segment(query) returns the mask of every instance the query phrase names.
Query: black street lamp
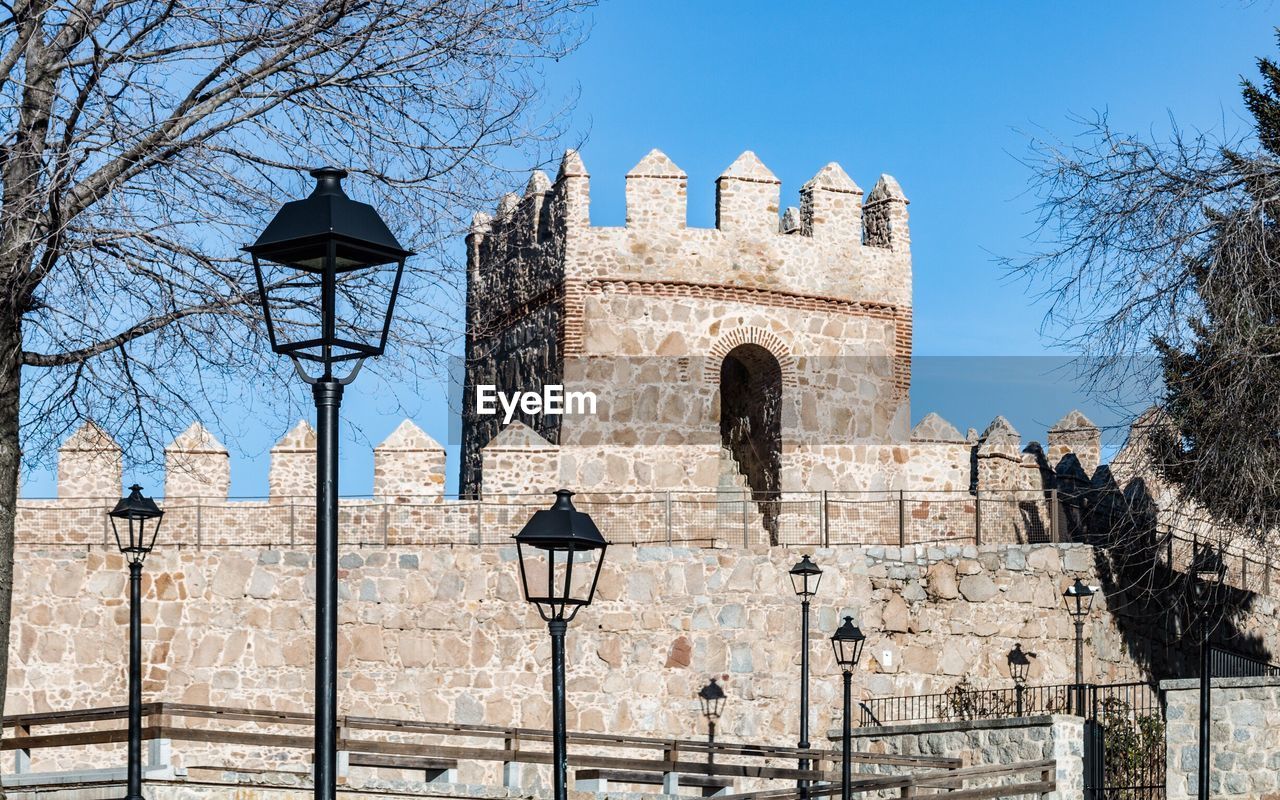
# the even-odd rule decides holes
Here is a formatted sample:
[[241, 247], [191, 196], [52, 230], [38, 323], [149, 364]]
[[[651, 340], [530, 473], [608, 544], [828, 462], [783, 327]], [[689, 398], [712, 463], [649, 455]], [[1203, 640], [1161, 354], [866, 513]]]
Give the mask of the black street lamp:
[[1074, 699], [1075, 713], [1085, 717], [1085, 704], [1083, 674], [1083, 632], [1084, 620], [1088, 616], [1096, 590], [1084, 583], [1077, 577], [1073, 584], [1063, 592], [1064, 601], [1075, 626], [1075, 672]]
[[1210, 758], [1211, 674], [1209, 609], [1225, 579], [1226, 565], [1219, 550], [1208, 544], [1198, 545], [1193, 555], [1192, 571], [1200, 624], [1200, 692], [1198, 762], [1198, 800], [1209, 800]]
[[556, 498], [550, 509], [537, 511], [515, 537], [521, 579], [526, 600], [536, 605], [540, 615], [548, 624], [552, 646], [553, 768], [554, 800], [567, 800], [567, 751], [565, 715], [565, 663], [564, 642], [567, 625], [581, 609], [592, 601], [608, 544], [588, 514], [576, 510], [571, 500], [573, 492], [562, 489], [555, 492]]
[[[334, 800], [336, 792], [338, 485], [338, 414], [344, 386], [354, 380], [366, 358], [380, 356], [384, 351], [406, 258], [413, 253], [402, 248], [373, 207], [347, 198], [340, 183], [347, 173], [338, 168], [324, 167], [310, 171], [317, 185], [309, 197], [285, 204], [253, 245], [244, 248], [252, 257], [264, 319], [273, 352], [291, 357], [298, 375], [312, 387], [317, 414], [316, 569], [316, 625], [314, 794], [317, 800]], [[345, 375], [335, 376], [334, 366], [351, 364]], [[321, 371], [318, 376], [309, 372], [303, 362]]]
[[708, 764], [714, 764], [715, 726], [722, 712], [726, 697], [723, 688], [717, 683], [716, 678], [712, 677], [707, 685], [699, 690], [698, 695], [701, 706], [702, 712], [708, 723]]
[[[809, 555], [805, 555], [789, 571], [794, 591], [801, 599], [802, 617], [801, 642], [800, 740], [797, 747], [806, 750], [810, 747], [809, 736], [809, 628], [810, 600], [816, 593], [823, 571], [811, 560]], [[800, 780], [797, 784], [803, 798], [807, 797], [808, 780]], [[799, 761], [799, 768], [803, 770], [809, 768], [809, 760], [802, 757]]]
[[851, 742], [852, 714], [851, 688], [852, 672], [860, 657], [866, 638], [859, 628], [853, 624], [852, 617], [846, 615], [844, 623], [832, 635], [831, 640], [836, 660], [842, 670], [843, 684], [842, 770], [842, 800], [851, 800], [851, 771], [852, 748]]
[[141, 577], [143, 564], [147, 556], [153, 549], [164, 512], [152, 500], [141, 494], [141, 486], [135, 484], [130, 487], [130, 494], [119, 501], [109, 515], [118, 547], [128, 562], [130, 574], [129, 594], [130, 608], [128, 702], [127, 800], [142, 800], [141, 674]]
[[1010, 674], [1015, 684], [1016, 708], [1016, 715], [1020, 717], [1024, 714], [1024, 696], [1025, 686], [1029, 675], [1030, 659], [1036, 657], [1036, 653], [1028, 653], [1023, 651], [1020, 643], [1016, 643], [1007, 657]]

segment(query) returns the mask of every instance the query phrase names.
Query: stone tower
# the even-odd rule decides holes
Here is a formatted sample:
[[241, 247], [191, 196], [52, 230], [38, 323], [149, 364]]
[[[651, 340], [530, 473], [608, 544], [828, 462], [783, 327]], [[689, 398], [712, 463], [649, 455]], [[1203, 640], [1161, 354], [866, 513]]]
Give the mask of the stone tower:
[[[590, 176], [576, 151], [566, 153], [555, 181], [535, 172], [523, 196], [506, 195], [493, 216], [477, 214], [469, 236], [466, 357], [461, 485], [463, 492], [545, 491], [557, 485], [600, 491], [735, 488], [761, 497], [778, 490], [863, 486], [880, 479], [869, 471], [882, 456], [865, 450], [907, 445], [912, 318], [911, 261], [906, 198], [896, 180], [883, 174], [867, 196], [837, 163], [828, 164], [799, 190], [799, 206], [780, 215], [781, 183], [752, 152], [744, 152], [716, 180], [716, 228], [688, 228], [686, 220], [687, 175], [664, 154], [654, 149], [626, 175], [626, 226], [601, 228], [590, 223]], [[482, 385], [504, 392], [542, 392], [548, 384], [596, 395], [595, 412], [562, 414], [515, 412], [538, 456], [519, 469], [488, 471], [484, 451], [506, 425], [500, 405], [492, 416], [476, 412]], [[510, 451], [511, 436], [494, 444]]]

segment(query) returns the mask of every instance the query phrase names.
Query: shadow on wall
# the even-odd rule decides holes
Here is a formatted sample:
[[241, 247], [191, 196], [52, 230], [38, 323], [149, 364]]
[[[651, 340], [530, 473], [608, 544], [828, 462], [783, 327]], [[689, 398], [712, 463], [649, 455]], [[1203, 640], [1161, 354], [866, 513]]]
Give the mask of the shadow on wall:
[[[1169, 534], [1158, 531], [1157, 507], [1144, 478], [1134, 478], [1121, 488], [1108, 466], [1100, 466], [1091, 479], [1085, 478], [1079, 462], [1068, 456], [1059, 466], [1054, 479], [1059, 488], [1065, 526], [1074, 540], [1094, 544], [1097, 576], [1130, 657], [1156, 680], [1199, 676], [1199, 630], [1191, 576], [1177, 568], [1178, 561], [1189, 563], [1189, 558], [1176, 559], [1174, 549], [1190, 549], [1190, 543], [1173, 540]], [[1261, 636], [1240, 629], [1255, 603], [1256, 593], [1225, 585], [1216, 594], [1209, 609], [1210, 641], [1215, 645], [1265, 662], [1273, 660]]]

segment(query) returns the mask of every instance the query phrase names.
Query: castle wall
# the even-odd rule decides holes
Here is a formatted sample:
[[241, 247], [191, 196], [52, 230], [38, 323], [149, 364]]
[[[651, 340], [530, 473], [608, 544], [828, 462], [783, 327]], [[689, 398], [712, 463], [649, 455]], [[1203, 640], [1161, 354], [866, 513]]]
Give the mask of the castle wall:
[[[788, 745], [796, 736], [792, 709], [797, 701], [798, 647], [793, 640], [799, 609], [785, 572], [798, 556], [786, 548], [718, 549], [617, 546], [610, 548], [595, 603], [574, 621], [568, 639], [570, 728], [587, 731], [690, 737], [700, 732], [695, 693], [710, 675], [723, 675], [730, 701], [720, 727], [725, 737]], [[870, 637], [854, 688], [858, 696], [943, 691], [965, 676], [974, 686], [1008, 685], [1005, 655], [1016, 641], [1033, 650], [1032, 683], [1062, 683], [1071, 680], [1073, 631], [1059, 592], [1076, 575], [1096, 581], [1092, 547], [1045, 546], [915, 548], [839, 547], [814, 552], [825, 573], [816, 602], [811, 646], [814, 723], [820, 731], [835, 725], [840, 681], [826, 640], [841, 614], [853, 614]], [[505, 725], [548, 726], [548, 645], [544, 625], [520, 595], [514, 547], [485, 547], [345, 550], [341, 555], [340, 698], [342, 713]], [[312, 553], [270, 550], [160, 551], [149, 558], [144, 579], [144, 692], [147, 699], [295, 710], [308, 708], [312, 686]], [[69, 551], [23, 551], [15, 591], [7, 713], [113, 705], [125, 698], [126, 574], [120, 555]], [[1086, 626], [1086, 681], [1138, 678], [1101, 597]], [[1254, 611], [1265, 636], [1274, 640], [1275, 603], [1260, 597]]]
[[[599, 394], [602, 407], [595, 416], [517, 415], [518, 419], [552, 444], [645, 446], [719, 443], [718, 369], [731, 341], [759, 343], [785, 364], [783, 438], [806, 444], [882, 443], [907, 440], [911, 343], [911, 272], [905, 196], [893, 179], [882, 175], [863, 210], [862, 190], [835, 164], [826, 165], [801, 191], [801, 209], [787, 212], [797, 225], [779, 225], [780, 183], [750, 151], [741, 155], [717, 180], [717, 228], [693, 229], [686, 227], [687, 175], [659, 151], [650, 152], [627, 176], [627, 226], [594, 227], [589, 219], [589, 177], [576, 152], [568, 152], [554, 184], [535, 172], [523, 197], [505, 196], [494, 218], [479, 214], [468, 240], [468, 326], [463, 418], [462, 491], [472, 493], [482, 484], [483, 448], [503, 427], [500, 417], [475, 413], [475, 385], [492, 384], [503, 392], [538, 391], [549, 383]], [[782, 464], [793, 486], [809, 486], [801, 464]], [[512, 476], [499, 476], [485, 485], [517, 485]]]

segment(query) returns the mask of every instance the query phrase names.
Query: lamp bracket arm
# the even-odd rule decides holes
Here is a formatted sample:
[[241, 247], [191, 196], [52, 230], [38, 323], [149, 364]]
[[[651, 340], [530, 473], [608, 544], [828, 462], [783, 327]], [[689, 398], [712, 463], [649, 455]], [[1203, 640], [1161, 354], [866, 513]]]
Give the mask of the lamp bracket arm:
[[[325, 377], [314, 377], [307, 373], [298, 357], [291, 355], [290, 357], [297, 374], [304, 382], [310, 385], [315, 385], [325, 380]], [[334, 379], [330, 378], [328, 380], [336, 380], [337, 383], [344, 386], [353, 382], [360, 372], [366, 360], [365, 358], [360, 358], [355, 361], [355, 365], [347, 375], [341, 378]]]

